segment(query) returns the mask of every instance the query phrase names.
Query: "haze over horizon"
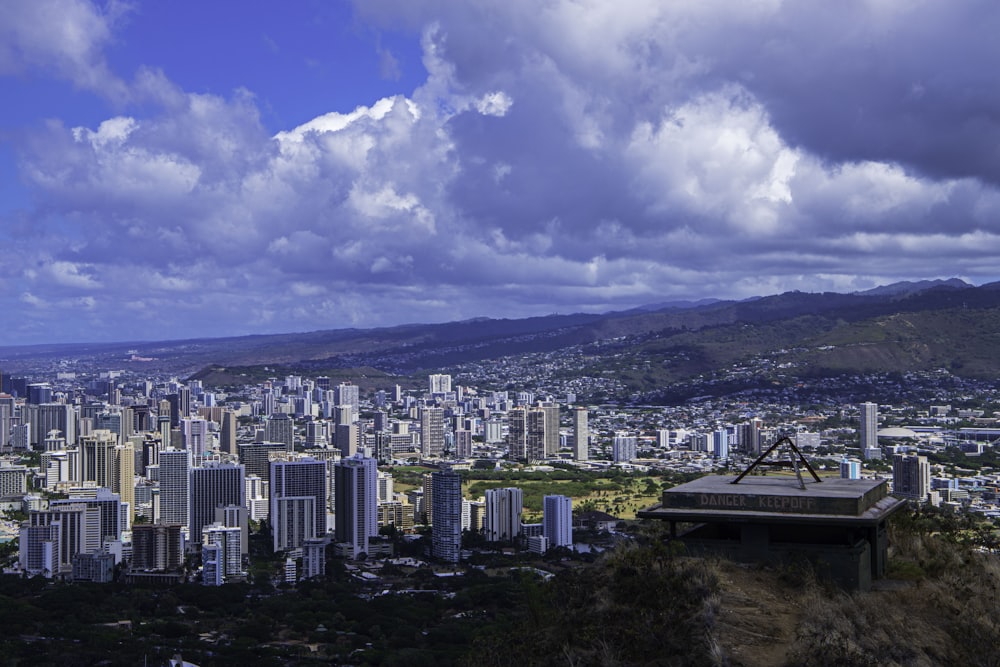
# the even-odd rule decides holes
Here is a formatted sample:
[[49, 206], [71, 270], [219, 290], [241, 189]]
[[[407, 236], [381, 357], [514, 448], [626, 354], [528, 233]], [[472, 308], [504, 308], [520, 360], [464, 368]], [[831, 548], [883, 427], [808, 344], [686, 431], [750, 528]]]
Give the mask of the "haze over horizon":
[[624, 309], [662, 301], [747, 298], [792, 290], [849, 292], [905, 280], [957, 277], [976, 285], [1000, 279], [995, 257], [1000, 256], [1000, 76], [992, 66], [1000, 52], [994, 33], [1000, 6], [986, 2], [750, 3], [556, 0], [465, 3], [376, 0], [285, 6], [264, 2], [97, 3], [87, 0], [0, 0], [0, 93], [8, 103], [0, 111], [0, 310], [5, 316], [0, 345], [195, 338]]

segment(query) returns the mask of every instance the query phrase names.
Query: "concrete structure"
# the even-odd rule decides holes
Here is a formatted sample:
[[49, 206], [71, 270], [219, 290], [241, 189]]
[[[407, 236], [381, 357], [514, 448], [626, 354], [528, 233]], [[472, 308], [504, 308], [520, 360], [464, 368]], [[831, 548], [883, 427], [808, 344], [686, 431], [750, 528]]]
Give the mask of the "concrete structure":
[[[672, 537], [681, 538], [692, 552], [711, 552], [743, 561], [787, 562], [805, 558], [817, 565], [819, 572], [848, 588], [867, 590], [873, 580], [885, 575], [887, 560], [887, 519], [906, 503], [889, 496], [886, 480], [852, 480], [832, 478], [806, 484], [801, 488], [795, 479], [767, 476], [746, 477], [734, 485], [733, 477], [712, 475], [663, 491], [662, 504], [638, 513], [638, 517], [669, 521]], [[695, 524], [686, 533], [678, 535], [677, 524]]]
[[845, 458], [840, 463], [840, 478], [856, 480], [861, 478], [861, 461], [855, 458]]
[[617, 433], [614, 437], [612, 448], [613, 461], [616, 463], [629, 462], [635, 459], [637, 455], [637, 437], [624, 433]]
[[861, 403], [860, 410], [860, 418], [859, 431], [860, 441], [859, 445], [864, 459], [881, 459], [882, 455], [881, 450], [878, 446], [877, 432], [878, 412], [878, 405], [870, 402]]
[[239, 527], [227, 527], [220, 523], [212, 523], [204, 526], [202, 530], [202, 548], [203, 582], [208, 585], [220, 585], [227, 582], [243, 579], [241, 544], [241, 533]]
[[930, 471], [928, 462], [926, 457], [913, 454], [896, 454], [893, 459], [893, 495], [902, 498], [919, 502], [925, 501], [930, 488]]
[[358, 455], [353, 457], [343, 459], [334, 464], [335, 526], [335, 539], [337, 543], [348, 543], [352, 545], [352, 555], [356, 558], [362, 553], [368, 554], [368, 539], [378, 535], [377, 513], [378, 503], [378, 484], [376, 460]]
[[582, 407], [576, 407], [573, 412], [573, 459], [580, 461], [584, 461], [589, 459], [589, 437], [588, 412], [586, 408]]
[[543, 499], [543, 535], [547, 538], [549, 547], [562, 547], [571, 548], [573, 543], [572, 534], [572, 499], [566, 496], [558, 495], [546, 495]]
[[189, 500], [189, 485], [190, 451], [169, 449], [159, 452], [160, 522], [166, 524], [173, 524], [177, 523], [187, 526], [188, 522]]
[[439, 457], [443, 455], [445, 442], [444, 433], [444, 418], [443, 409], [434, 407], [425, 407], [420, 411], [421, 433], [421, 454], [425, 457]]
[[273, 548], [277, 552], [301, 547], [305, 540], [320, 537], [326, 534], [327, 465], [325, 461], [308, 458], [291, 461], [273, 461], [270, 465], [270, 496], [269, 519], [272, 528]]
[[445, 374], [431, 374], [429, 377], [429, 393], [433, 395], [436, 394], [444, 394], [452, 391], [452, 379], [451, 375]]
[[242, 465], [212, 463], [201, 467], [195, 467], [190, 470], [189, 489], [188, 534], [192, 541], [198, 540], [202, 534], [203, 527], [216, 521], [216, 509], [234, 505], [240, 507], [245, 506], [245, 480], [244, 469]]
[[182, 530], [181, 524], [139, 524], [133, 527], [133, 543], [131, 569], [143, 571], [168, 571], [178, 569], [183, 565], [184, 557]]
[[461, 476], [456, 472], [448, 470], [431, 473], [433, 511], [432, 540], [432, 556], [453, 563], [458, 563], [461, 548], [462, 510]]
[[286, 451], [290, 452], [294, 450], [294, 421], [289, 415], [281, 413], [277, 413], [272, 415], [265, 421], [264, 436], [265, 441], [273, 443], [282, 443], [285, 447]]
[[336, 405], [350, 405], [352, 408], [352, 421], [358, 421], [360, 413], [360, 400], [359, 387], [350, 383], [342, 383], [337, 386], [334, 391], [334, 399]]
[[239, 460], [245, 467], [245, 472], [247, 477], [254, 475], [264, 480], [269, 479], [269, 463], [273, 454], [286, 451], [285, 443], [267, 442], [255, 442], [253, 443], [241, 443], [236, 446]]
[[513, 487], [508, 488], [488, 489], [485, 494], [486, 502], [484, 525], [484, 531], [487, 540], [493, 542], [505, 542], [514, 540], [520, 535], [521, 527], [521, 515], [523, 507], [523, 497], [521, 489]]

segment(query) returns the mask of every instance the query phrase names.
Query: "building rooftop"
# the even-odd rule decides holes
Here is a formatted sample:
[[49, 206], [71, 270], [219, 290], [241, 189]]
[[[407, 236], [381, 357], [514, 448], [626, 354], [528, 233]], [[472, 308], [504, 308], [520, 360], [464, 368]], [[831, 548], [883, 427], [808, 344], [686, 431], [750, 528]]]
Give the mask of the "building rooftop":
[[878, 521], [897, 510], [903, 503], [889, 496], [886, 480], [825, 478], [822, 482], [808, 481], [802, 489], [796, 478], [780, 476], [749, 476], [733, 485], [734, 476], [709, 475], [664, 491], [661, 504], [640, 512], [639, 517], [685, 521], [756, 520], [804, 522]]

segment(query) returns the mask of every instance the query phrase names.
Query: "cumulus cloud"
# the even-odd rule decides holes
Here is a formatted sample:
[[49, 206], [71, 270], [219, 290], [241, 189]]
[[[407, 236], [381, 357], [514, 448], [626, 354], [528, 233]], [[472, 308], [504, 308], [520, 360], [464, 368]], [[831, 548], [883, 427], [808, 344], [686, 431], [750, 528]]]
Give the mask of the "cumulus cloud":
[[85, 0], [11, 0], [3, 5], [3, 19], [0, 23], [0, 74], [20, 74], [28, 70], [39, 68], [50, 71], [59, 77], [70, 81], [79, 88], [100, 93], [117, 102], [123, 102], [129, 95], [128, 86], [110, 71], [103, 54], [103, 48], [111, 40], [115, 24], [129, 9], [124, 3], [113, 1], [100, 8]]
[[[382, 28], [408, 29], [422, 43], [427, 79], [419, 88], [271, 133], [264, 128], [253, 92], [197, 93], [182, 91], [159, 71], [142, 68], [126, 94], [153, 105], [116, 112], [89, 128], [52, 121], [23, 144], [22, 174], [40, 196], [18, 256], [2, 271], [29, 283], [6, 298], [38, 314], [25, 319], [24, 330], [44, 326], [48, 303], [80, 308], [81, 317], [129, 309], [131, 321], [102, 336], [139, 336], [166, 310], [182, 328], [164, 335], [220, 334], [455, 319], [486, 314], [508, 316], [631, 306], [667, 298], [743, 297], [792, 289], [863, 289], [877, 283], [955, 273], [979, 282], [998, 278], [989, 259], [1000, 248], [996, 95], [991, 64], [1000, 49], [985, 27], [998, 12], [990, 3], [873, 3], [691, 2], [560, 0], [469, 3], [369, 0], [357, 6], [359, 18]], [[119, 85], [100, 55], [114, 21], [81, 1], [65, 5], [96, 23], [82, 44], [57, 57], [50, 49], [0, 51], [0, 68], [51, 67], [60, 76], [105, 92]], [[384, 73], [392, 77], [394, 55], [384, 52]]]

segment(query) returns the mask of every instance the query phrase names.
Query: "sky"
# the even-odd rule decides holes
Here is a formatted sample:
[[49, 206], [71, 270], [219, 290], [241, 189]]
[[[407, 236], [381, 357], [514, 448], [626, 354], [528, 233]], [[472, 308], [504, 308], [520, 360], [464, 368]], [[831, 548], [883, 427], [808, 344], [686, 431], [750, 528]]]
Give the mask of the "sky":
[[159, 340], [613, 310], [680, 299], [737, 299], [790, 291], [854, 291], [902, 280], [959, 277], [976, 285], [1000, 279], [1000, 6], [991, 0], [800, 0], [472, 0], [298, 0], [143, 0], [0, 0], [0, 346], [55, 342]]

